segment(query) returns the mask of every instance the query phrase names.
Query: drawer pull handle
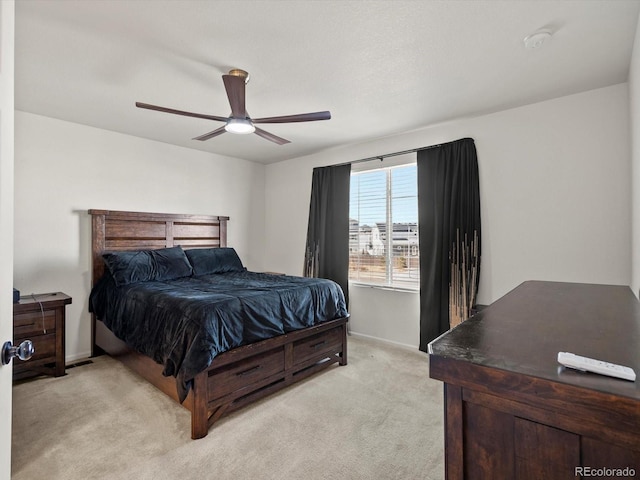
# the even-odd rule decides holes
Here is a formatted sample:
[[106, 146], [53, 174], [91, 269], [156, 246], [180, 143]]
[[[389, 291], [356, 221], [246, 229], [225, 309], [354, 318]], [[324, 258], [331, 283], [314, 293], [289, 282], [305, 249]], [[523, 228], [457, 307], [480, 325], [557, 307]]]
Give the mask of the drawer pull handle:
[[261, 364], [241, 372], [236, 373], [237, 376], [244, 376], [253, 373], [262, 368]]
[[326, 341], [323, 340], [323, 341], [317, 343], [310, 346], [310, 348], [316, 349], [326, 344]]

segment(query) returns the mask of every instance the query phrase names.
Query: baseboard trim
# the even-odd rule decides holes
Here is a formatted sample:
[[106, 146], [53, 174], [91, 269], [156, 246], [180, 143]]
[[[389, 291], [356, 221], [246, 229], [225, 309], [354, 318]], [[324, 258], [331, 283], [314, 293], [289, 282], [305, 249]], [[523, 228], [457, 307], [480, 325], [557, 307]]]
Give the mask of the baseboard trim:
[[66, 355], [65, 358], [65, 364], [69, 364], [77, 362], [79, 360], [83, 360], [87, 359], [91, 357], [91, 352], [89, 351], [90, 352], [86, 352], [70, 355]]
[[[411, 345], [393, 341], [386, 339], [356, 332], [351, 330], [348, 334], [358, 337], [365, 338], [369, 340], [377, 341], [382, 343], [399, 347], [405, 349], [413, 351], [419, 351], [419, 345]], [[91, 357], [91, 352], [85, 352], [72, 355], [67, 355], [65, 358], [65, 362], [67, 365], [70, 364], [75, 363], [80, 360], [85, 360]]]
[[368, 339], [395, 346], [405, 349], [413, 351], [419, 351], [419, 345], [411, 345], [393, 341], [373, 336], [351, 331], [350, 334], [354, 336]]

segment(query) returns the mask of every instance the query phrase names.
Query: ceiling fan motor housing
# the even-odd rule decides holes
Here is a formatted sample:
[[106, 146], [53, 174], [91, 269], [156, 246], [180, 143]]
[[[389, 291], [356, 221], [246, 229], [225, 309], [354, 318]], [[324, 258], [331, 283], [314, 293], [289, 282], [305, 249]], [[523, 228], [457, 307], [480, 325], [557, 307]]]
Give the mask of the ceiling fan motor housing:
[[245, 84], [249, 83], [250, 76], [248, 72], [241, 69], [231, 69], [228, 74], [234, 76], [240, 77], [245, 79]]
[[254, 133], [263, 138], [279, 145], [290, 143], [290, 141], [259, 128], [253, 124], [278, 123], [305, 122], [331, 119], [331, 115], [329, 111], [316, 112], [254, 119], [249, 118], [245, 107], [246, 93], [246, 84], [249, 79], [249, 73], [241, 69], [231, 69], [228, 74], [222, 76], [232, 113], [227, 117], [202, 114], [185, 111], [138, 102], [135, 103], [137, 107], [168, 113], [217, 121], [224, 122], [225, 125], [207, 133], [194, 138], [194, 140], [204, 141], [227, 132], [238, 134], [245, 134]]

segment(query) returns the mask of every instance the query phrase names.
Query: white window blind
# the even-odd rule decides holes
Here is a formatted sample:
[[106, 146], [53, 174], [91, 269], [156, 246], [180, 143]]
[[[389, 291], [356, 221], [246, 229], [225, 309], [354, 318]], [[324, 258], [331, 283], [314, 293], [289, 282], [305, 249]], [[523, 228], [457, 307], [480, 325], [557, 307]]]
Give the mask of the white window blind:
[[415, 164], [396, 166], [352, 173], [350, 190], [349, 279], [354, 282], [400, 288], [419, 289], [418, 218], [417, 213], [417, 168]]

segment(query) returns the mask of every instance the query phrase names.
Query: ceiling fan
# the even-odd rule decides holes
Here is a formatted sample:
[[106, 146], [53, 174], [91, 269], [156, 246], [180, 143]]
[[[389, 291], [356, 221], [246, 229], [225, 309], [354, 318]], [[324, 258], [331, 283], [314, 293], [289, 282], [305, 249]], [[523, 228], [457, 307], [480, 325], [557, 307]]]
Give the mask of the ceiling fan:
[[204, 141], [227, 132], [238, 134], [247, 134], [254, 133], [279, 145], [291, 142], [259, 128], [254, 124], [282, 123], [305, 122], [331, 119], [330, 111], [325, 111], [254, 119], [250, 118], [246, 110], [245, 95], [245, 88], [248, 81], [249, 75], [246, 71], [238, 69], [231, 69], [228, 74], [222, 76], [231, 109], [231, 116], [225, 117], [195, 113], [173, 109], [140, 102], [136, 102], [137, 107], [168, 113], [223, 122], [225, 125], [210, 132], [194, 138], [194, 140]]

